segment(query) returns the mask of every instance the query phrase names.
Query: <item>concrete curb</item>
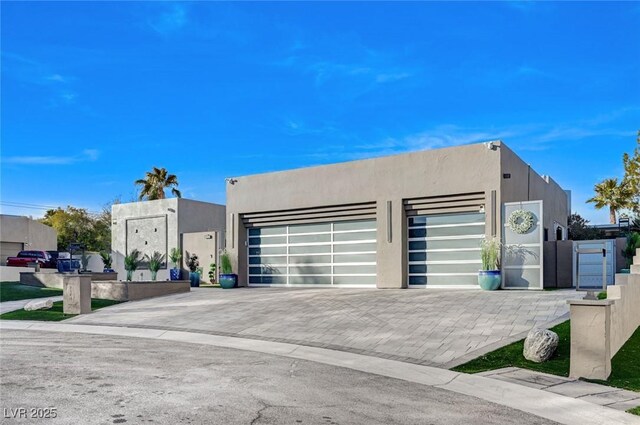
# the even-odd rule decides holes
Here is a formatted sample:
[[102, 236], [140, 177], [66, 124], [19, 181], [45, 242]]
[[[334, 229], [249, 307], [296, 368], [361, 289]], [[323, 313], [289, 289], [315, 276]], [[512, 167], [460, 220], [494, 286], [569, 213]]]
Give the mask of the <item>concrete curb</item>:
[[292, 344], [169, 330], [136, 328], [24, 321], [0, 321], [0, 330], [29, 330], [80, 333], [144, 338], [223, 347], [258, 352], [316, 362], [403, 380], [424, 385], [432, 386], [482, 399], [564, 424], [589, 425], [614, 424], [640, 424], [640, 417], [635, 416], [580, 400], [540, 390], [476, 375], [469, 375], [438, 368], [407, 363], [363, 355]]

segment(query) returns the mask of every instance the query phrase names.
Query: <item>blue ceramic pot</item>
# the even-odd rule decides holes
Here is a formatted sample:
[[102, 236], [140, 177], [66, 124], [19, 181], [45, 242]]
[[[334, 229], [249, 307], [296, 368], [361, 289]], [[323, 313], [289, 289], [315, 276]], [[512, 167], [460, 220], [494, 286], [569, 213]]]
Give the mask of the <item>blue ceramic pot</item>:
[[196, 272], [190, 272], [189, 274], [190, 286], [193, 287], [199, 287], [200, 285], [200, 274]]
[[183, 270], [176, 268], [172, 268], [174, 269], [170, 269], [170, 280], [181, 280], [181, 271]]
[[237, 287], [237, 283], [238, 277], [236, 274], [220, 274], [219, 278], [220, 286], [225, 289], [228, 289]]
[[478, 276], [478, 283], [480, 287], [484, 290], [495, 290], [501, 287], [501, 274], [500, 270], [480, 270]]

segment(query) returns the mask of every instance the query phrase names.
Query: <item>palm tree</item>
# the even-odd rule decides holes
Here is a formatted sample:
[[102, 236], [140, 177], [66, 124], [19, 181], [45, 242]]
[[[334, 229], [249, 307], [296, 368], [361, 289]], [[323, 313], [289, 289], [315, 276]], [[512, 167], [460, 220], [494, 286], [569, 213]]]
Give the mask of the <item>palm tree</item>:
[[610, 224], [617, 224], [617, 219], [616, 215], [619, 210], [630, 207], [632, 196], [632, 192], [626, 184], [622, 183], [619, 184], [617, 178], [608, 178], [595, 185], [594, 190], [597, 195], [586, 201], [590, 203], [595, 203], [595, 209], [601, 209], [607, 207], [609, 208], [610, 218]]
[[181, 192], [175, 188], [179, 185], [176, 175], [172, 174], [168, 174], [166, 169], [164, 168], [153, 167], [152, 171], [146, 173], [146, 177], [135, 181], [135, 185], [141, 185], [142, 187], [139, 197], [140, 201], [146, 198], [148, 200], [165, 199], [165, 188], [171, 188], [171, 193], [175, 196], [179, 198], [181, 197]]

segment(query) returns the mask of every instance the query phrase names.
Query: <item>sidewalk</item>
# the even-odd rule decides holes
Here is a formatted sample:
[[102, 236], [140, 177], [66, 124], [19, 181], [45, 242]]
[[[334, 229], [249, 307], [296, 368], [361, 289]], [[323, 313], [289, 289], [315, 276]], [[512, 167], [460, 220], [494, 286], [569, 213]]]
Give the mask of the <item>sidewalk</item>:
[[0, 305], [0, 314], [22, 309], [25, 305], [31, 301], [38, 300], [43, 300], [50, 299], [55, 302], [63, 300], [63, 296], [55, 296], [51, 297], [47, 297], [28, 299], [11, 301], [1, 302]]
[[478, 375], [502, 381], [526, 386], [585, 401], [618, 410], [623, 411], [640, 406], [640, 393], [609, 386], [592, 383], [580, 380], [537, 372], [515, 367], [510, 367], [479, 373]]
[[316, 347], [203, 333], [121, 326], [102, 326], [66, 323], [56, 323], [25, 321], [0, 321], [0, 330], [16, 329], [37, 331], [82, 333], [143, 338], [231, 348], [259, 352], [321, 363], [403, 380], [463, 394], [512, 408], [563, 424], [590, 425], [615, 424], [640, 424], [640, 417], [602, 406], [588, 401], [501, 380], [482, 376], [465, 374], [444, 369]]

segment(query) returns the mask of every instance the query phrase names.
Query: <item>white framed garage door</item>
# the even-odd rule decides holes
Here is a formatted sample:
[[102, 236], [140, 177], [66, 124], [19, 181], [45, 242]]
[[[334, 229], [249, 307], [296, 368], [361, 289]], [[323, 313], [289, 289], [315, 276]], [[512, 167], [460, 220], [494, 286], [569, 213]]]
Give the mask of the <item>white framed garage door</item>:
[[478, 271], [481, 267], [480, 245], [485, 236], [485, 214], [477, 212], [429, 215], [416, 215], [408, 218], [408, 282], [410, 287], [468, 287], [477, 286], [477, 277]]
[[313, 286], [376, 287], [376, 220], [354, 220], [332, 222], [248, 228], [248, 277], [250, 286]]

